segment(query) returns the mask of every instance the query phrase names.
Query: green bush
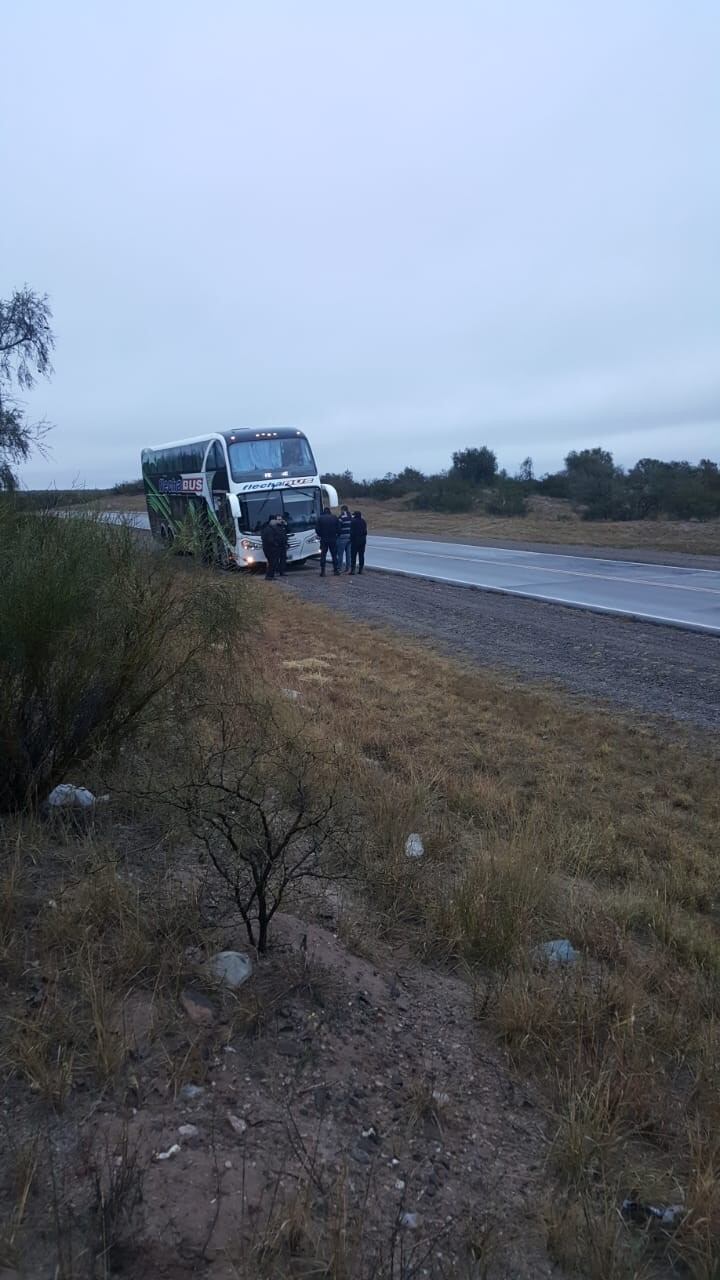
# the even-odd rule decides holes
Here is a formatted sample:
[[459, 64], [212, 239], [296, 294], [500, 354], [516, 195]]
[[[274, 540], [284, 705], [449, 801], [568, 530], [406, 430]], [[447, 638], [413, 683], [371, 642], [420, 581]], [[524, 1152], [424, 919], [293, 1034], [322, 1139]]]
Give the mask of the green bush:
[[448, 513], [461, 513], [471, 511], [475, 503], [475, 494], [473, 488], [453, 478], [438, 478], [430, 478], [421, 491], [416, 495], [411, 504], [414, 509]]
[[203, 659], [209, 644], [228, 644], [246, 620], [245, 593], [239, 580], [226, 584], [202, 568], [180, 567], [146, 545], [130, 528], [111, 526], [90, 515], [69, 519], [46, 512], [30, 514], [7, 502], [0, 504], [0, 744], [0, 813], [16, 810], [44, 799], [50, 789], [93, 753], [114, 751], [150, 708], [159, 716], [158, 700], [173, 696], [174, 687], [184, 676], [202, 682]]
[[497, 472], [497, 458], [494, 452], [486, 446], [478, 448], [469, 448], [453, 453], [451, 475], [468, 484], [478, 486], [490, 486], [494, 484]]
[[498, 516], [525, 516], [527, 512], [527, 499], [525, 485], [520, 481], [507, 478], [502, 478], [497, 481], [495, 488], [491, 491], [485, 503], [485, 510], [490, 514]]

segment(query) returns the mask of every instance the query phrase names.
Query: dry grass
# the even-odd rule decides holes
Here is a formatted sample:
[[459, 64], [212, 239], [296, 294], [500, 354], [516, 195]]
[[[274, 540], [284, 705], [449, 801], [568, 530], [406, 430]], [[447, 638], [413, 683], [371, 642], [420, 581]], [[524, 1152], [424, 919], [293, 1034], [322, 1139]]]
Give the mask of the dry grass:
[[495, 517], [485, 513], [447, 514], [411, 510], [401, 499], [384, 502], [362, 499], [353, 500], [352, 505], [362, 509], [372, 532], [378, 533], [457, 540], [470, 543], [521, 541], [603, 548], [642, 549], [715, 555], [720, 556], [720, 521], [697, 522], [687, 521], [583, 521], [572, 509], [569, 503], [537, 496], [530, 499], [528, 516], [522, 517]]
[[[720, 1148], [715, 1138], [720, 1112], [710, 1080], [720, 1041], [720, 937], [716, 905], [720, 899], [718, 745], [709, 741], [704, 751], [689, 739], [566, 701], [556, 693], [516, 688], [510, 680], [462, 667], [395, 636], [354, 624], [351, 636], [343, 619], [279, 593], [268, 598], [268, 644], [279, 685], [290, 659], [311, 728], [342, 746], [349, 801], [360, 811], [362, 832], [356, 852], [358, 875], [388, 930], [426, 956], [472, 966], [489, 996], [479, 1004], [504, 1041], [517, 1069], [536, 1071], [545, 1081], [558, 1118], [553, 1165], [582, 1209], [593, 1274], [630, 1275], [637, 1264], [637, 1238], [618, 1217], [616, 1191], [642, 1199], [683, 1200], [688, 1210], [681, 1229], [652, 1240], [652, 1249], [680, 1259], [708, 1276], [720, 1232]], [[580, 965], [570, 970], [534, 971], [531, 949], [545, 939], [568, 936], [583, 955]], [[304, 679], [302, 661], [320, 655], [332, 676], [320, 687]], [[420, 861], [405, 858], [404, 841], [411, 830], [421, 833], [427, 853]], [[308, 653], [299, 636], [321, 637]], [[603, 1196], [613, 1201], [612, 1214], [602, 1207]]]
[[48, 831], [26, 823], [5, 826], [3, 847], [23, 847], [26, 856], [21, 875], [13, 861], [3, 897], [5, 976], [8, 981], [3, 993], [0, 1065], [6, 1078], [23, 1080], [39, 1098], [59, 1111], [77, 1084], [103, 1088], [117, 1079], [135, 1044], [128, 1022], [128, 1002], [141, 994], [149, 1009], [147, 1024], [167, 1025], [186, 964], [185, 948], [201, 936], [197, 896], [175, 884], [162, 870], [151, 872], [139, 883], [102, 837], [91, 834], [79, 842], [76, 831]]
[[125, 495], [114, 495], [108, 492], [107, 496], [93, 500], [89, 505], [95, 510], [102, 511], [117, 511], [139, 513], [145, 514], [147, 510], [145, 494]]
[[300, 1179], [288, 1177], [285, 1167], [277, 1174], [269, 1193], [267, 1209], [246, 1240], [239, 1241], [237, 1248], [228, 1255], [237, 1280], [307, 1280], [311, 1277], [325, 1277], [329, 1280], [424, 1280], [488, 1280], [504, 1274], [496, 1270], [495, 1222], [449, 1218], [431, 1241], [404, 1229], [401, 1223], [405, 1207], [403, 1192], [395, 1192], [395, 1217], [391, 1218], [386, 1238], [379, 1243], [368, 1239], [367, 1220], [375, 1201], [388, 1198], [387, 1188], [382, 1187], [371, 1170], [360, 1184], [356, 1174], [343, 1165], [330, 1185], [319, 1186], [315, 1176], [313, 1151], [307, 1151], [308, 1171]]

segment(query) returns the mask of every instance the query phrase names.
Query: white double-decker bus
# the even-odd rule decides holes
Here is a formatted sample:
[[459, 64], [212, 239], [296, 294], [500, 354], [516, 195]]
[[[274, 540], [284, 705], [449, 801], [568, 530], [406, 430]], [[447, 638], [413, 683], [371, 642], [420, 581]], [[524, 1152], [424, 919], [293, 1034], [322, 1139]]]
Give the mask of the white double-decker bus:
[[299, 563], [320, 552], [314, 525], [324, 505], [337, 506], [337, 491], [322, 484], [309, 443], [302, 431], [290, 428], [266, 430], [242, 429], [171, 442], [142, 450], [142, 473], [152, 534], [168, 543], [178, 540], [184, 548], [198, 550], [224, 567], [248, 567], [266, 563], [260, 538], [263, 527], [274, 515], [283, 514], [288, 524], [288, 562]]

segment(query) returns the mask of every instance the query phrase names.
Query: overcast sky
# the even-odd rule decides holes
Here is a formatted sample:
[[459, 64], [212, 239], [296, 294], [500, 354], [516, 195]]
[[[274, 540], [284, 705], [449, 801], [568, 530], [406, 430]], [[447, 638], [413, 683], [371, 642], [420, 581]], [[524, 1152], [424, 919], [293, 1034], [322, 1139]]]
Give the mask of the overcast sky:
[[558, 468], [567, 449], [602, 443], [623, 463], [644, 457], [720, 457], [720, 1], [709, 0], [380, 0], [196, 1], [4, 0], [0, 49], [0, 297], [25, 283], [51, 297], [57, 341], [54, 379], [29, 397], [30, 413], [53, 420], [52, 455], [23, 469], [26, 485], [106, 484], [138, 475], [140, 447], [209, 430], [250, 425], [296, 425], [307, 431], [321, 468], [374, 476], [410, 464], [429, 470], [447, 465], [452, 449], [487, 442], [511, 471], [530, 453], [538, 471]]

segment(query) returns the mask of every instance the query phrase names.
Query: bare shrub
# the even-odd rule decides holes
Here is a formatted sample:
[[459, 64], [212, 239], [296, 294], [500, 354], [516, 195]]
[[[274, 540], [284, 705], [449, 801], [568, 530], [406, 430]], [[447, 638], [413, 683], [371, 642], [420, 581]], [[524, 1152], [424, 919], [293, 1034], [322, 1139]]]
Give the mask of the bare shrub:
[[341, 821], [338, 799], [339, 762], [329, 762], [307, 743], [303, 729], [280, 721], [270, 702], [254, 701], [222, 710], [216, 728], [216, 746], [205, 751], [198, 750], [190, 761], [187, 779], [173, 787], [166, 799], [185, 813], [190, 831], [202, 843], [214, 870], [230, 891], [251, 945], [261, 953], [267, 949], [268, 929], [288, 890], [299, 882], [325, 878], [347, 828]]

